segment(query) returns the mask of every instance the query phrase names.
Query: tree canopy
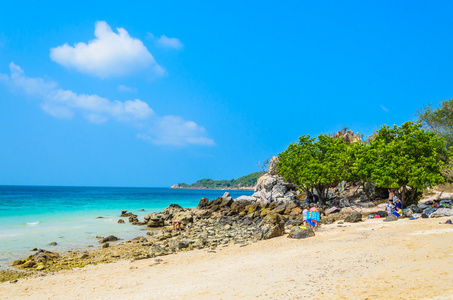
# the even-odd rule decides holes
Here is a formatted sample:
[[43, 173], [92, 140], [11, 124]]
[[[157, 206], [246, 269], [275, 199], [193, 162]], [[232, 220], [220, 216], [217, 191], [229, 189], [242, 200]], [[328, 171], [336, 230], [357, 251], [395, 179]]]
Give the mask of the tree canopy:
[[444, 139], [429, 131], [423, 129], [421, 124], [407, 122], [402, 125], [390, 127], [383, 125], [368, 142], [359, 141], [351, 143], [345, 143], [342, 138], [336, 138], [329, 135], [322, 134], [316, 139], [306, 135], [299, 137], [299, 142], [290, 144], [286, 150], [279, 154], [278, 172], [284, 179], [297, 185], [311, 197], [315, 189], [321, 201], [326, 201], [328, 193], [328, 188], [338, 184], [341, 180], [352, 181], [372, 182], [378, 187], [395, 189], [403, 204], [417, 200], [420, 193], [423, 189], [443, 183], [445, 179], [442, 172], [447, 166], [449, 158], [449, 153], [446, 148]]
[[447, 147], [453, 147], [453, 97], [452, 99], [443, 101], [438, 104], [437, 107], [427, 106], [420, 110], [417, 114], [418, 120], [424, 127], [424, 128], [437, 134], [445, 139]]
[[412, 122], [407, 122], [400, 126], [393, 126], [393, 128], [383, 125], [377, 132], [375, 138], [371, 140], [369, 148], [366, 152], [367, 162], [361, 164], [361, 166], [368, 165], [365, 173], [369, 172], [370, 178], [377, 186], [381, 187], [394, 188], [401, 199], [403, 205], [408, 201], [416, 201], [417, 192], [444, 182], [445, 178], [442, 176], [442, 172], [448, 160], [448, 155], [445, 145], [445, 141], [432, 132], [424, 130], [420, 124], [415, 124]]
[[321, 201], [325, 201], [327, 198], [328, 189], [331, 185], [335, 185], [346, 176], [347, 151], [346, 150], [347, 144], [340, 138], [333, 138], [331, 135], [321, 134], [318, 139], [312, 138], [308, 135], [299, 136], [299, 142], [290, 144], [286, 150], [279, 154], [278, 174], [288, 181], [298, 185], [302, 189], [306, 192], [308, 196], [312, 196], [315, 189]]

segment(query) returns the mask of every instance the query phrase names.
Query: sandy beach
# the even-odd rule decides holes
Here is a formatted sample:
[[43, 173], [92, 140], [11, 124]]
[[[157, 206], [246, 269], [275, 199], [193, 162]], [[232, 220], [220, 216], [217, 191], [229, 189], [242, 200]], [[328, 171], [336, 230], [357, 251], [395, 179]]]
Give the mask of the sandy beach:
[[0, 299], [306, 299], [453, 299], [453, 275], [452, 271], [453, 255], [453, 226], [441, 224], [446, 218], [412, 220], [404, 219], [393, 222], [385, 222], [375, 219], [359, 223], [338, 225], [338, 223], [323, 226], [317, 233], [315, 237], [301, 240], [288, 239], [286, 235], [242, 247], [235, 245], [227, 247], [218, 247], [216, 251], [196, 250], [161, 257], [157, 259], [147, 259], [133, 262], [124, 261], [59, 272], [53, 275], [20, 279], [17, 283], [0, 283]]

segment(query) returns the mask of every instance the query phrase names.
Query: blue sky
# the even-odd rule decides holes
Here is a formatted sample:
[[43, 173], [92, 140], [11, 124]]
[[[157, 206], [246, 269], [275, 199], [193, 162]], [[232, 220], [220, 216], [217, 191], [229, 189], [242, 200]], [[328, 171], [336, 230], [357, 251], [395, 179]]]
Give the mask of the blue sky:
[[452, 1], [288, 1], [283, 2], [257, 1], [245, 3], [241, 1], [136, 1], [132, 4], [123, 1], [69, 2], [39, 1], [12, 1], [1, 5], [0, 19], [0, 184], [127, 186], [167, 186], [180, 182], [191, 183], [200, 178], [231, 179], [256, 171], [256, 163], [282, 151], [300, 135], [333, 132], [346, 126], [367, 136], [383, 124], [400, 124], [414, 117], [414, 113], [423, 106], [453, 97], [453, 26], [451, 22]]

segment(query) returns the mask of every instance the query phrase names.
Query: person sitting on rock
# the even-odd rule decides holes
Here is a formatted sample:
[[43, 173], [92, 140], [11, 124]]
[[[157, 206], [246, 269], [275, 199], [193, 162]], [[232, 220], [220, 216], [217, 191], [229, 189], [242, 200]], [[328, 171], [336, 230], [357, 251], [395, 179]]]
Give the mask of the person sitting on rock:
[[439, 201], [438, 200], [434, 200], [433, 203], [432, 208], [439, 208], [440, 206]]
[[395, 210], [396, 211], [398, 211], [402, 209], [402, 205], [400, 199], [396, 197]]
[[388, 214], [392, 214], [394, 211], [394, 207], [393, 200], [389, 200], [387, 206], [386, 205], [386, 210]]
[[177, 231], [178, 228], [180, 233], [181, 233], [181, 221], [179, 220], [173, 220], [173, 228], [174, 232], [178, 232]]
[[307, 212], [309, 211], [309, 207], [307, 204], [304, 208], [303, 213], [303, 223], [305, 227], [307, 224]]

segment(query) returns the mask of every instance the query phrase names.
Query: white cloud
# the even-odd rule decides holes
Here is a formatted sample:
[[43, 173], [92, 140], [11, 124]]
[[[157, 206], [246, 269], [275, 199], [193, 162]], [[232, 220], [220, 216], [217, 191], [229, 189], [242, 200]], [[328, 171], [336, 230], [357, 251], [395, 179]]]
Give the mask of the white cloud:
[[181, 43], [179, 39], [172, 37], [174, 38], [170, 38], [164, 35], [161, 36], [161, 37], [156, 40], [157, 45], [164, 48], [181, 49], [183, 48], [183, 44]]
[[122, 122], [126, 122], [139, 125], [145, 132], [136, 136], [142, 139], [148, 140], [155, 144], [164, 145], [182, 146], [187, 145], [215, 145], [214, 141], [207, 137], [207, 131], [201, 126], [192, 121], [187, 121], [180, 117], [176, 116], [157, 116], [147, 103], [138, 99], [125, 101], [111, 100], [96, 95], [78, 94], [72, 91], [59, 88], [57, 83], [46, 81], [41, 78], [35, 78], [27, 77], [22, 69], [13, 63], [10, 63], [10, 76], [4, 74], [0, 74], [0, 81], [11, 88], [20, 90], [31, 96], [42, 99], [41, 107], [47, 113], [58, 118], [71, 119], [77, 112], [90, 122], [95, 123], [102, 123], [111, 119]]
[[388, 110], [385, 106], [381, 105], [380, 106], [380, 107], [383, 111], [388, 112], [390, 112], [389, 109]]
[[73, 47], [67, 44], [50, 49], [50, 57], [53, 61], [66, 67], [75, 69], [80, 72], [85, 73], [103, 78], [120, 76], [130, 74], [149, 67], [153, 70], [156, 75], [162, 75], [166, 72], [162, 67], [157, 64], [154, 58], [144, 45], [141, 40], [131, 37], [125, 29], [121, 28], [117, 28], [117, 33], [113, 32], [110, 26], [105, 21], [98, 21], [95, 25], [95, 39], [86, 43], [82, 42], [76, 43]]
[[136, 137], [146, 140], [148, 140], [156, 144], [165, 145], [182, 146], [187, 144], [202, 145], [215, 145], [214, 140], [208, 138], [205, 128], [191, 121], [187, 121], [180, 117], [168, 115], [161, 118], [157, 121], [153, 132], [146, 134], [140, 134]]
[[119, 90], [117, 91], [124, 92], [135, 93], [137, 92], [137, 88], [130, 87], [123, 85], [119, 85], [117, 89]]

